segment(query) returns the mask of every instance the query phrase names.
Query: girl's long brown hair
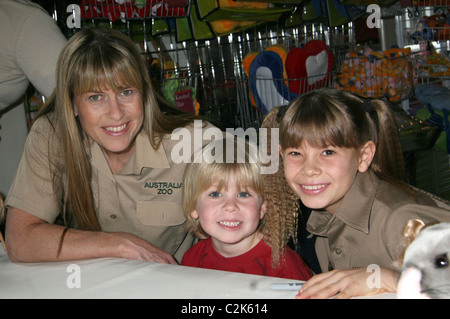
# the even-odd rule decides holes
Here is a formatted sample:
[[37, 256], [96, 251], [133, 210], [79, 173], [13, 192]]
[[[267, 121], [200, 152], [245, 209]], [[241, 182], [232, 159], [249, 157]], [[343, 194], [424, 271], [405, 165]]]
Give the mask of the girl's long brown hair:
[[[412, 191], [404, 182], [404, 166], [397, 126], [394, 117], [387, 104], [380, 100], [365, 101], [348, 92], [329, 88], [315, 90], [305, 94], [293, 101], [289, 105], [274, 109], [265, 117], [262, 127], [269, 128], [279, 128], [280, 144], [281, 148], [296, 147], [306, 140], [311, 146], [321, 147], [331, 145], [358, 149], [371, 139], [376, 144], [376, 153], [371, 165], [371, 170], [380, 177], [409, 191]], [[299, 208], [299, 199], [287, 184], [284, 174], [282, 157], [280, 155], [280, 167], [276, 173], [265, 175], [265, 188], [267, 210], [265, 231], [266, 239], [281, 257], [287, 243], [290, 238], [295, 244], [297, 240], [297, 228]]]

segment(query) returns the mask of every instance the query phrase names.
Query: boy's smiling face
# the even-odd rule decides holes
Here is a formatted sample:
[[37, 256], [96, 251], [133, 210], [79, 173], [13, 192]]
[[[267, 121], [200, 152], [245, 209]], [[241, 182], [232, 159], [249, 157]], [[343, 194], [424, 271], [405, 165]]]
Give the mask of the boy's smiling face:
[[233, 175], [231, 175], [226, 186], [219, 190], [217, 185], [213, 185], [201, 193], [198, 198], [196, 208], [191, 214], [192, 218], [198, 219], [204, 231], [212, 237], [213, 244], [216, 250], [225, 257], [231, 257], [243, 254], [255, 246], [261, 238], [257, 230], [259, 225], [260, 220], [264, 217], [266, 211], [266, 207], [261, 196], [254, 190], [250, 188], [241, 186], [236, 183]]

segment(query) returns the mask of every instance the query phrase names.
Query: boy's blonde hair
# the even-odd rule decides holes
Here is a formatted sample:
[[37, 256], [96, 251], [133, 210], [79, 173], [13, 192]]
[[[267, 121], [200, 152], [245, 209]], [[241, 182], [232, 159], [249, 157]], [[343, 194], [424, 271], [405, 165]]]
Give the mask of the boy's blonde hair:
[[[201, 239], [210, 237], [203, 230], [198, 222], [191, 217], [190, 213], [196, 209], [198, 197], [204, 191], [213, 185], [217, 184], [218, 189], [226, 188], [231, 175], [234, 176], [236, 183], [245, 188], [251, 188], [264, 198], [264, 180], [261, 174], [261, 164], [258, 155], [257, 148], [253, 145], [240, 138], [227, 138], [220, 140], [216, 140], [206, 145], [198, 152], [194, 156], [194, 161], [189, 164], [185, 172], [183, 183], [183, 199], [182, 201], [184, 214], [187, 221], [187, 226], [189, 230], [193, 230], [196, 236]], [[258, 230], [262, 230], [264, 218], [260, 223]]]

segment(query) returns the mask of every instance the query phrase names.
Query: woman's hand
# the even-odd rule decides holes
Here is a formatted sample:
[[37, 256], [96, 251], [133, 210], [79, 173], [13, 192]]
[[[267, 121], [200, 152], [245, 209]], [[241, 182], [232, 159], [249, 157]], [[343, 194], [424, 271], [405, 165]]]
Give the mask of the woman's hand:
[[[11, 206], [8, 211], [6, 226], [6, 242], [8, 255], [12, 262], [42, 262], [86, 259], [90, 258], [113, 257], [144, 260], [161, 263], [177, 264], [173, 257], [168, 253], [144, 240], [132, 234], [120, 232], [84, 231], [71, 228], [67, 230], [61, 246], [60, 245], [64, 227], [48, 223], [24, 211]], [[60, 247], [60, 255], [58, 253]]]
[[380, 276], [378, 284], [372, 282], [370, 276], [377, 276], [373, 272], [368, 272], [366, 268], [356, 268], [358, 269], [340, 270], [335, 270], [322, 274], [316, 275], [303, 285], [296, 298], [299, 299], [306, 299], [310, 298], [321, 299], [333, 297], [337, 299], [345, 299], [357, 296], [368, 296], [378, 294], [385, 292], [396, 292], [396, 285], [399, 274], [396, 271], [385, 268], [380, 268]]
[[130, 259], [143, 260], [152, 262], [172, 264], [178, 264], [175, 260], [170, 254], [159, 248], [151, 244], [145, 240], [138, 237], [132, 234], [128, 233], [111, 233], [116, 236], [117, 236], [122, 240], [118, 247], [120, 252], [118, 257]]

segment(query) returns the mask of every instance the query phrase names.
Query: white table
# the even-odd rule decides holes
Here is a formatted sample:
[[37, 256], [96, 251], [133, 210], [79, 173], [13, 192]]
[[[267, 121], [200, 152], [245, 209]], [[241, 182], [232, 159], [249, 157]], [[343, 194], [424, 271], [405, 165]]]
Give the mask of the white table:
[[274, 291], [269, 288], [270, 284], [295, 281], [277, 278], [203, 269], [115, 258], [107, 258], [62, 262], [38, 263], [11, 263], [6, 254], [2, 252], [0, 256], [0, 299], [9, 298], [122, 298], [201, 299], [205, 298], [222, 299], [279, 299], [293, 299], [297, 291]]
[[30, 263], [12, 263], [4, 252], [0, 252], [0, 299], [13, 298], [144, 298], [167, 299], [293, 299], [298, 291], [274, 291], [268, 287], [273, 283], [283, 283], [300, 282], [285, 279], [204, 269], [115, 258], [107, 258], [83, 260], [67, 262]]

